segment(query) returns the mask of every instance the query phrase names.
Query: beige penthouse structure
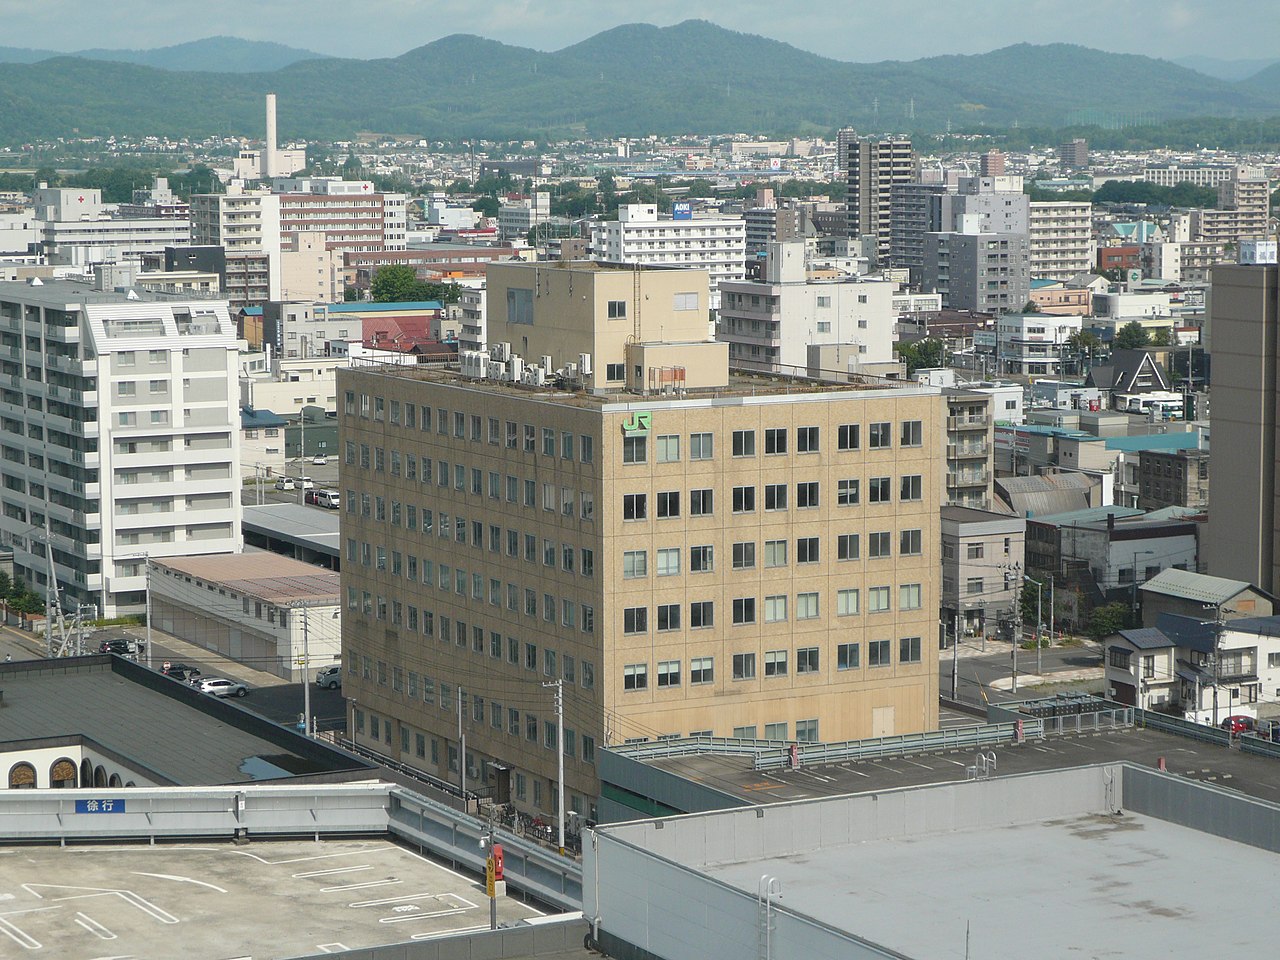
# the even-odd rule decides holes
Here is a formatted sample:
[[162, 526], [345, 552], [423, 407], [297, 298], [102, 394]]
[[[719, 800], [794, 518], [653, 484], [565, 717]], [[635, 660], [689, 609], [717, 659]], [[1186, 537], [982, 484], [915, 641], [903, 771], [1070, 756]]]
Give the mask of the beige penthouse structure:
[[[704, 272], [571, 265], [495, 264], [489, 274], [493, 355], [485, 379], [416, 368], [361, 368], [339, 371], [342, 511], [345, 686], [355, 740], [437, 776], [457, 781], [459, 713], [466, 738], [467, 783], [530, 810], [553, 812], [556, 741], [553, 681], [564, 681], [567, 806], [588, 814], [599, 787], [594, 767], [600, 747], [624, 741], [700, 734], [779, 740], [842, 740], [931, 729], [937, 722], [938, 505], [944, 495], [939, 455], [944, 408], [937, 392], [914, 384], [835, 384], [728, 370], [726, 345], [706, 340]], [[511, 379], [522, 355], [542, 370]]]

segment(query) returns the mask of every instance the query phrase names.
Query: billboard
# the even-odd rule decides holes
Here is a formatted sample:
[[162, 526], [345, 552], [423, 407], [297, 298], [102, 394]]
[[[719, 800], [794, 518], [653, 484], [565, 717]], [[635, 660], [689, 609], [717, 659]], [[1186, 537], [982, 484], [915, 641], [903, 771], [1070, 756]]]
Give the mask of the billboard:
[[675, 201], [673, 204], [673, 219], [678, 220], [692, 220], [692, 205], [690, 201]]

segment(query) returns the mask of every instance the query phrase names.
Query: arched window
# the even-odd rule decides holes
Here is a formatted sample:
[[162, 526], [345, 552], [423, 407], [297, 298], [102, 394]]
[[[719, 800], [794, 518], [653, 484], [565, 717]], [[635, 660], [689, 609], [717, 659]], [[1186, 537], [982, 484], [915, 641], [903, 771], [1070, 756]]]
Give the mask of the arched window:
[[36, 774], [34, 766], [28, 763], [23, 762], [15, 764], [9, 771], [9, 789], [36, 789]]
[[50, 780], [52, 788], [77, 788], [77, 769], [73, 760], [63, 758], [54, 762], [50, 770]]
[[119, 775], [112, 773], [109, 779], [109, 786], [113, 788], [117, 788], [122, 786], [122, 781]]
[[131, 780], [125, 783], [125, 788], [132, 788], [136, 787], [136, 783]]
[[100, 765], [94, 768], [93, 787], [106, 787], [108, 783], [108, 778], [105, 769]]
[[93, 782], [93, 768], [91, 763], [87, 758], [82, 760], [80, 767], [80, 774], [79, 785], [85, 788], [90, 787]]

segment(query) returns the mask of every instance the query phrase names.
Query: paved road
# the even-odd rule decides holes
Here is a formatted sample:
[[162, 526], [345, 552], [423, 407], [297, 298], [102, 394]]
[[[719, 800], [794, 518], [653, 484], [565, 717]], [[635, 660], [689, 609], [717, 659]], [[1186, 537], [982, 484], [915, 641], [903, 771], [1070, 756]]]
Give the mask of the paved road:
[[[989, 701], [999, 702], [1023, 699], [1033, 694], [1031, 688], [1021, 684], [1018, 693], [991, 688], [992, 681], [1012, 676], [1011, 645], [991, 643], [988, 648], [1001, 647], [998, 652], [960, 657], [958, 664], [957, 696], [960, 701], [982, 704], [984, 694]], [[1042, 649], [1041, 654], [1043, 675], [1051, 682], [1053, 673], [1074, 672], [1084, 669], [1101, 667], [1101, 654], [1094, 645], [1086, 643], [1084, 647], [1057, 647]], [[941, 651], [939, 668], [940, 690], [949, 697], [952, 687], [952, 662], [950, 651]], [[1036, 667], [1036, 651], [1019, 649], [1017, 658], [1019, 676], [1034, 674]]]

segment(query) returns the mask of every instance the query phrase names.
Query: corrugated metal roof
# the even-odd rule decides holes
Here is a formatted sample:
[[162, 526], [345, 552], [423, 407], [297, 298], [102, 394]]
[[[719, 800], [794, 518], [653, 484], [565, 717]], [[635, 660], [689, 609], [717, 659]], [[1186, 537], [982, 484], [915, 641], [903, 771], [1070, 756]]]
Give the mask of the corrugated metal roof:
[[1168, 568], [1146, 581], [1140, 588], [1145, 591], [1219, 606], [1250, 587], [1248, 582], [1215, 577], [1190, 571]]
[[1117, 520], [1143, 516], [1144, 512], [1141, 509], [1112, 505], [1107, 506], [1073, 510], [1069, 512], [1045, 516], [1036, 516], [1032, 518], [1040, 523], [1046, 523], [1061, 526], [1099, 522], [1105, 522], [1109, 516], [1115, 516]]
[[1128, 630], [1120, 630], [1119, 635], [1138, 649], [1157, 649], [1175, 646], [1174, 642], [1158, 629], [1154, 628], [1140, 628]]

